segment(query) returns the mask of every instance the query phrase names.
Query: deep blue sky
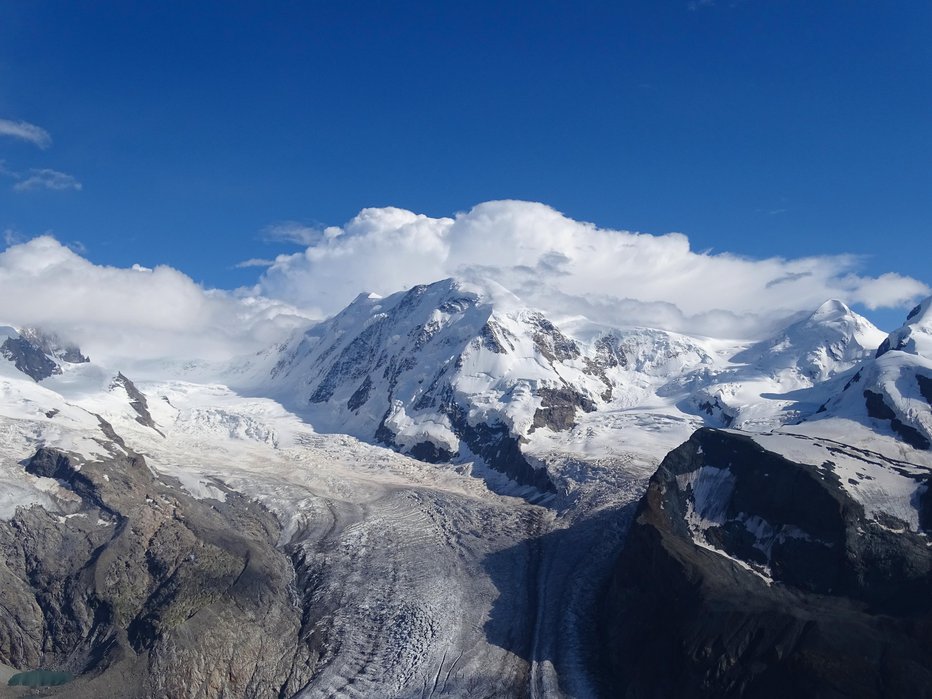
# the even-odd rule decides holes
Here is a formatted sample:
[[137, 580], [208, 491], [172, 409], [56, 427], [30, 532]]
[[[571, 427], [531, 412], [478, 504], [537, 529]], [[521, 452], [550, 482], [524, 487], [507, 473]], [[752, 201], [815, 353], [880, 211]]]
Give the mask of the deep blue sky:
[[47, 151], [10, 138], [0, 138], [0, 156], [9, 171], [49, 166], [80, 180], [83, 190], [11, 192], [9, 181], [0, 184], [0, 226], [28, 237], [51, 229], [62, 241], [81, 241], [92, 261], [117, 265], [170, 263], [210, 286], [230, 287], [254, 281], [258, 270], [233, 270], [236, 262], [290, 249], [260, 241], [260, 229], [279, 220], [340, 225], [365, 206], [394, 205], [443, 216], [489, 199], [518, 198], [545, 202], [579, 220], [648, 233], [685, 232], [695, 247], [758, 256], [851, 252], [867, 256], [865, 272], [897, 271], [930, 283], [932, 203], [932, 3], [921, 0], [646, 0], [639, 2], [443, 2], [91, 2], [12, 0], [0, 4], [0, 118], [29, 121], [49, 131], [55, 142]]

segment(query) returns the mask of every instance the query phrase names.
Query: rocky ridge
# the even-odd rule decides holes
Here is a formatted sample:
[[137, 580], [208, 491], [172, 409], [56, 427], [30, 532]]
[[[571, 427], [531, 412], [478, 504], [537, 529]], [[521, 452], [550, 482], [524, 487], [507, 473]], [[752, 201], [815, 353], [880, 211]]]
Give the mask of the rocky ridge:
[[[771, 433], [748, 434], [730, 430], [702, 429], [664, 458], [641, 501], [603, 601], [604, 670], [624, 696], [742, 697], [816, 696], [881, 697], [932, 696], [932, 544], [932, 461], [928, 457], [929, 401], [917, 402], [929, 380], [929, 363], [913, 343], [898, 340], [912, 335], [910, 328], [892, 333], [886, 349], [838, 376], [837, 394], [807, 420]], [[906, 324], [922, 315], [914, 310]]]
[[11, 520], [0, 522], [0, 587], [5, 592], [0, 629], [0, 658], [16, 667], [54, 667], [69, 670], [80, 678], [68, 686], [69, 697], [196, 697], [293, 695], [312, 674], [315, 662], [302, 612], [292, 599], [296, 571], [289, 557], [277, 547], [281, 528], [268, 511], [237, 493], [228, 492], [223, 500], [200, 500], [150, 471], [143, 456], [111, 443], [111, 458], [90, 462], [54, 449], [40, 448], [24, 466], [33, 476], [56, 479], [65, 490], [59, 515], [39, 506], [19, 509]]

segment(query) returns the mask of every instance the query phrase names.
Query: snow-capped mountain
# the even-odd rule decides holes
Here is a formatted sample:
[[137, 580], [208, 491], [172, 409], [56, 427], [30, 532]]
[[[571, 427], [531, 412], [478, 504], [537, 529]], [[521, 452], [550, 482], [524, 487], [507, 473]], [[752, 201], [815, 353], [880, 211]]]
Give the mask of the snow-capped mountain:
[[761, 431], [804, 418], [818, 407], [819, 403], [813, 404], [800, 399], [799, 391], [825, 382], [849, 370], [863, 360], [871, 356], [884, 337], [883, 333], [840, 301], [830, 299], [815, 311], [771, 337], [735, 353], [730, 359], [731, 366], [706, 376], [689, 376], [696, 388], [683, 404], [684, 409], [698, 411], [709, 416], [713, 425]]
[[932, 356], [932, 298], [927, 298], [911, 310], [903, 326], [890, 334], [879, 347], [877, 353], [878, 357], [889, 351], [894, 350], [927, 357]]
[[932, 299], [928, 299], [910, 312], [905, 324], [890, 334], [883, 342], [874, 357], [864, 361], [851, 373], [840, 390], [825, 401], [813, 419], [827, 422], [819, 429], [825, 429], [839, 421], [857, 422], [870, 428], [872, 432], [892, 434], [916, 449], [927, 450], [932, 446], [932, 315], [929, 311]]
[[627, 362], [619, 347], [603, 336], [588, 349], [567, 336], [539, 312], [522, 308], [501, 311], [478, 291], [451, 279], [381, 298], [361, 294], [347, 309], [263, 358], [254, 390], [271, 387], [274, 395], [307, 416], [318, 429], [341, 432], [395, 447], [431, 462], [477, 454], [496, 468], [505, 469], [520, 482], [549, 486], [522, 457], [516, 442], [538, 429], [565, 430], [575, 424], [577, 412], [590, 412], [612, 399], [612, 375]]
[[756, 344], [732, 358], [735, 362], [757, 366], [775, 375], [787, 370], [793, 371], [814, 383], [820, 382], [848, 369], [859, 361], [873, 355], [885, 335], [864, 318], [856, 314], [842, 302], [834, 299], [826, 302], [810, 315], [791, 325], [773, 337]]
[[[602, 626], [610, 666], [624, 693], [694, 696], [701, 677], [701, 696], [784, 696], [822, 692], [870, 696], [914, 696], [928, 693], [932, 678], [928, 659], [932, 650], [932, 553], [932, 456], [930, 450], [932, 367], [923, 338], [925, 302], [911, 313], [904, 327], [892, 333], [880, 350], [827, 382], [802, 391], [831, 396], [810, 419], [764, 433], [703, 429], [665, 457], [643, 497], [603, 602], [608, 618]], [[868, 348], [858, 340], [854, 360]], [[649, 624], [649, 638], [633, 631]]]
[[554, 452], [578, 452], [591, 457], [606, 454], [625, 424], [638, 417], [630, 433], [643, 434], [645, 425], [668, 435], [670, 449], [701, 423], [762, 431], [807, 416], [821, 404], [803, 404], [792, 395], [845, 371], [874, 353], [884, 334], [838, 301], [830, 301], [774, 337], [749, 346], [737, 341], [698, 338], [656, 329], [599, 327], [578, 318], [559, 324], [502, 291], [446, 280], [382, 298], [363, 294], [339, 314], [236, 368], [226, 380], [254, 394], [272, 395], [309, 420], [319, 430], [350, 434], [429, 461], [470, 461], [478, 458], [519, 482], [552, 490], [540, 467]]
[[[617, 632], [649, 609], [656, 628], [725, 647], [728, 668], [700, 668], [712, 686], [768, 681], [740, 669], [746, 644], [717, 625], [728, 600], [753, 598], [763, 614], [744, 610], [747, 632], [763, 634], [748, 659], [833, 657], [846, 672], [856, 665], [830, 634], [820, 651], [796, 647], [779, 633], [803, 623], [784, 604], [790, 598], [822, 625], [836, 618], [868, 631], [871, 652], [912, 659], [915, 631], [850, 610], [872, 594], [886, 606], [896, 584], [926, 591], [932, 449], [932, 366], [926, 345], [928, 300], [889, 339], [838, 301], [831, 301], [761, 342], [699, 337], [644, 327], [603, 327], [581, 318], [550, 318], [499, 287], [446, 280], [381, 298], [364, 293], [340, 313], [257, 355], [221, 365], [197, 362], [102, 366], [68, 343], [39, 331], [6, 329], [0, 359], [0, 584], [6, 594], [0, 624], [0, 669], [56, 666], [77, 675], [69, 696], [340, 696], [348, 688], [368, 696], [490, 695], [598, 696], [598, 688], [636, 677], [626, 652], [643, 641]], [[710, 584], [708, 597], [693, 598], [678, 587], [684, 571]], [[640, 667], [690, 662], [655, 647]], [[847, 588], [804, 577], [827, 566], [845, 576]], [[586, 654], [602, 640], [608, 644], [609, 667]], [[664, 599], [672, 595], [686, 605], [667, 615]], [[834, 594], [840, 617], [819, 606]], [[656, 469], [632, 529], [630, 518]], [[617, 602], [640, 600], [640, 612]]]

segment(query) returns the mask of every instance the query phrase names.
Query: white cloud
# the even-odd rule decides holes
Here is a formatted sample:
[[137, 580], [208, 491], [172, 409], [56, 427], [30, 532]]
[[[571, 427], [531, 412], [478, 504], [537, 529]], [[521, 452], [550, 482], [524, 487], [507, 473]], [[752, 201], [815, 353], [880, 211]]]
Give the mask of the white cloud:
[[869, 277], [856, 274], [861, 260], [849, 255], [815, 257], [754, 259], [692, 251], [686, 236], [676, 233], [658, 236], [605, 229], [571, 219], [542, 204], [516, 201], [498, 201], [481, 204], [452, 218], [432, 218], [396, 208], [365, 209], [347, 225], [315, 240], [301, 253], [279, 256], [264, 274], [258, 287], [265, 295], [286, 300], [322, 316], [336, 312], [363, 290], [384, 294], [449, 276], [496, 281], [530, 304], [556, 315], [581, 314], [604, 324], [641, 324], [703, 334], [742, 336], [759, 335], [796, 312], [813, 309], [832, 296], [874, 308], [902, 306], [931, 291], [923, 282], [894, 274]]
[[261, 233], [263, 239], [268, 241], [292, 243], [305, 246], [314, 244], [341, 234], [341, 229], [337, 227], [317, 228], [294, 221], [283, 221], [265, 227]]
[[262, 258], [251, 258], [237, 263], [234, 267], [240, 269], [258, 267], [268, 267], [274, 264], [274, 260]]
[[95, 265], [50, 236], [43, 236], [12, 246], [0, 254], [0, 323], [16, 326], [37, 326], [53, 330], [78, 343], [93, 359], [119, 364], [127, 359], [194, 358], [220, 359], [261, 349], [280, 339], [285, 332], [307, 321], [286, 304], [239, 293], [203, 289], [182, 272], [166, 266], [122, 268]]
[[83, 185], [72, 175], [48, 168], [33, 168], [14, 185], [13, 190], [21, 192], [42, 189], [46, 189], [58, 191], [69, 190], [81, 191]]
[[7, 136], [30, 142], [42, 149], [46, 149], [51, 145], [52, 141], [50, 134], [44, 129], [36, 125], [23, 121], [15, 121], [4, 119], [0, 119], [0, 135]]
[[717, 336], [751, 337], [796, 312], [814, 308], [831, 296], [873, 307], [901, 306], [930, 291], [923, 283], [894, 273], [871, 277], [856, 274], [859, 259], [849, 256], [757, 260], [691, 251], [685, 235], [654, 236], [602, 229], [573, 220], [541, 204], [506, 201], [485, 203], [452, 218], [432, 218], [399, 209], [366, 209], [342, 228], [296, 254], [278, 256], [253, 289], [232, 291], [204, 289], [183, 273], [167, 266], [121, 268], [96, 265], [49, 235], [19, 243], [15, 230], [6, 235], [9, 247], [0, 254], [0, 324], [45, 327], [77, 342], [91, 357], [119, 368], [126, 359], [189, 358], [222, 359], [267, 347], [310, 318], [336, 313], [363, 290], [386, 294], [453, 275], [494, 287], [487, 280], [496, 281], [526, 302], [551, 314], [557, 320], [578, 314], [609, 325], [638, 324]]

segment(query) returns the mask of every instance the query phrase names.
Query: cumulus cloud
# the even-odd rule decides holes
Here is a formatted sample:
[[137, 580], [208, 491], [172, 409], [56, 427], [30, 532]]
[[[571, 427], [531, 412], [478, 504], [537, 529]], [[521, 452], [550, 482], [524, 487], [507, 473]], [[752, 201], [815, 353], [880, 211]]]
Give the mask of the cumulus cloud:
[[79, 343], [93, 358], [118, 368], [129, 359], [224, 359], [266, 348], [309, 320], [335, 314], [363, 290], [384, 294], [454, 275], [508, 298], [505, 289], [559, 321], [581, 316], [611, 326], [642, 325], [723, 337], [754, 337], [832, 297], [874, 308], [904, 305], [931, 291], [921, 282], [894, 273], [866, 277], [858, 273], [859, 260], [853, 256], [753, 259], [691, 250], [687, 238], [679, 233], [657, 236], [605, 229], [573, 220], [544, 205], [525, 202], [488, 202], [450, 218], [433, 218], [396, 208], [366, 209], [346, 225], [316, 239], [301, 252], [253, 263], [271, 263], [254, 288], [230, 291], [203, 288], [182, 272], [167, 266], [121, 268], [92, 264], [77, 250], [47, 235], [23, 242], [16, 230], [3, 232], [8, 248], [0, 254], [0, 324], [44, 327]]
[[7, 136], [26, 141], [32, 143], [40, 148], [45, 149], [51, 145], [52, 141], [50, 134], [44, 129], [36, 125], [23, 121], [14, 121], [6, 119], [0, 119], [0, 135]]
[[571, 219], [542, 204], [516, 201], [487, 202], [450, 218], [433, 218], [397, 208], [367, 208], [347, 224], [313, 240], [303, 252], [279, 256], [262, 277], [258, 289], [263, 294], [288, 301], [323, 317], [336, 312], [363, 290], [384, 294], [453, 275], [479, 283], [493, 279], [528, 303], [557, 316], [584, 315], [593, 321], [614, 325], [639, 324], [703, 334], [751, 337], [767, 332], [793, 314], [813, 308], [832, 297], [874, 308], [902, 306], [931, 291], [923, 282], [892, 273], [874, 277], [858, 275], [860, 259], [849, 255], [756, 259], [691, 250], [687, 237], [677, 232], [659, 236], [606, 229]]
[[95, 265], [49, 235], [13, 245], [0, 254], [0, 323], [21, 327], [36, 326], [52, 330], [78, 343], [93, 359], [118, 364], [129, 359], [190, 358], [221, 359], [261, 349], [282, 338], [283, 334], [308, 321], [287, 304], [247, 294], [204, 289], [180, 271], [166, 266], [121, 268]]
[[12, 189], [22, 192], [40, 189], [45, 189], [57, 191], [72, 190], [78, 191], [82, 190], [82, 184], [73, 176], [53, 169], [45, 168], [34, 168], [29, 170], [28, 174], [22, 176]]

